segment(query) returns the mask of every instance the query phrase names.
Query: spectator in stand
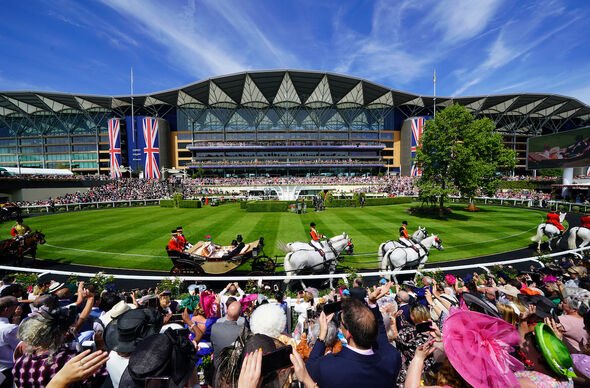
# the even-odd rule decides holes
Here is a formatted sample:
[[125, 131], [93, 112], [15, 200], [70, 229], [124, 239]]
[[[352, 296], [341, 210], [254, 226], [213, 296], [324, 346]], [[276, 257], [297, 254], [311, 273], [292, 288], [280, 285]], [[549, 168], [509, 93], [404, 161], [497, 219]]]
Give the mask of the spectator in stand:
[[228, 298], [233, 297], [239, 302], [245, 294], [243, 290], [238, 286], [240, 285], [236, 282], [230, 283], [219, 293], [220, 302], [223, 307], [226, 305]]
[[355, 298], [361, 301], [364, 301], [367, 295], [367, 291], [366, 290], [363, 286], [363, 280], [360, 276], [359, 278], [355, 278], [353, 282], [353, 286], [350, 290], [349, 288], [350, 296], [350, 297]]
[[238, 325], [238, 319], [240, 318], [241, 308], [241, 303], [235, 300], [227, 307], [227, 312], [223, 321], [218, 320], [211, 328], [211, 341], [213, 348], [213, 356], [215, 361], [217, 361], [223, 349], [233, 344], [240, 334], [243, 328], [243, 326]]
[[337, 354], [329, 354], [324, 356], [325, 350], [325, 340], [329, 323], [333, 314], [327, 316], [322, 312], [319, 319], [320, 325], [320, 334], [312, 350], [307, 366], [311, 378], [321, 387], [366, 386], [375, 387], [390, 387], [394, 385], [401, 366], [401, 357], [399, 352], [388, 342], [381, 314], [376, 306], [377, 300], [388, 294], [391, 284], [389, 283], [376, 289], [368, 295], [368, 306], [356, 299], [351, 298], [343, 301], [342, 313], [340, 317], [340, 327], [347, 341], [348, 345]]
[[19, 342], [20, 342], [17, 336], [19, 326], [11, 321], [18, 306], [18, 302], [16, 298], [12, 296], [0, 297], [0, 373], [4, 375], [4, 384], [9, 386], [12, 381], [12, 368], [14, 364], [13, 355]]

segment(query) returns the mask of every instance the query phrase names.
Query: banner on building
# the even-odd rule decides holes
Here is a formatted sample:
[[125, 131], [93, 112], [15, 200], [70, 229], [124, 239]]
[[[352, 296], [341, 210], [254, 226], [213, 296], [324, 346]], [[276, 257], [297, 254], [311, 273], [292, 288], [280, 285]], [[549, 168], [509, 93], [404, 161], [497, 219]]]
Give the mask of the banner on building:
[[121, 151], [121, 135], [120, 126], [121, 124], [119, 119], [115, 118], [108, 120], [108, 127], [109, 149], [109, 159], [110, 177], [113, 179], [119, 179], [122, 177], [121, 164], [121, 160], [122, 156]]
[[410, 176], [415, 176], [417, 177], [422, 176], [422, 170], [417, 166], [415, 161], [417, 154], [417, 150], [419, 146], [419, 142], [424, 130], [425, 117], [417, 117], [412, 119], [411, 120], [411, 146], [410, 150], [411, 166], [411, 171]]
[[144, 156], [144, 177], [147, 179], [160, 179], [160, 152], [159, 147], [158, 124], [158, 119], [150, 117], [144, 117], [142, 121], [143, 136], [145, 145], [143, 150]]

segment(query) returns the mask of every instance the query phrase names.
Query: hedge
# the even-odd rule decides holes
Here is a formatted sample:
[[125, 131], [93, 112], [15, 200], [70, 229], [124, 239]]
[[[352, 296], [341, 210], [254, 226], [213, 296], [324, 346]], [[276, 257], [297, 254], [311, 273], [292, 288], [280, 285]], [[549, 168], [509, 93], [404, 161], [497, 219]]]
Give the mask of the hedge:
[[377, 206], [397, 204], [401, 204], [410, 203], [414, 202], [414, 198], [410, 197], [393, 197], [389, 198], [365, 198], [365, 206]]
[[160, 207], [172, 208], [175, 207], [175, 201], [173, 200], [160, 200]]
[[178, 203], [178, 207], [181, 208], [201, 208], [201, 201], [199, 200], [179, 200]]
[[330, 201], [326, 201], [325, 204], [326, 207], [338, 208], [341, 207], [355, 207], [359, 206], [358, 202], [357, 202], [352, 199], [333, 199]]
[[288, 211], [288, 207], [293, 201], [248, 201], [246, 207], [246, 211], [251, 212], [284, 212]]

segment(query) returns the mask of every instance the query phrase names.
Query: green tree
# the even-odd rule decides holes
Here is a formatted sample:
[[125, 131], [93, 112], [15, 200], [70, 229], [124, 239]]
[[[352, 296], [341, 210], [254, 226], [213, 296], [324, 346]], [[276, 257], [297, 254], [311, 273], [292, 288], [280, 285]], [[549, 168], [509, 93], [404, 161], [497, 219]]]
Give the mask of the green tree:
[[471, 200], [479, 190], [488, 193], [494, 193], [500, 181], [498, 172], [511, 170], [515, 164], [515, 152], [505, 147], [502, 141], [502, 136], [496, 132], [494, 123], [488, 118], [476, 119], [465, 107], [455, 104], [439, 112], [435, 119], [427, 121], [421, 140], [421, 146], [417, 153], [417, 163], [422, 170], [422, 176], [418, 182], [419, 189], [425, 192], [426, 196], [438, 198], [439, 210], [443, 211], [445, 201], [450, 194], [458, 192]]

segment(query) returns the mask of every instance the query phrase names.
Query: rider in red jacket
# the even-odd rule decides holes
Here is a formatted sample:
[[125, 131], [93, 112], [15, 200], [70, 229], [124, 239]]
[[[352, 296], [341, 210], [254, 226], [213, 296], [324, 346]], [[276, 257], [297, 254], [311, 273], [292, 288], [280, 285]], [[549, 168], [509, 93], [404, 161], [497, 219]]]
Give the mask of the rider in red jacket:
[[583, 227], [589, 229], [590, 229], [590, 215], [585, 215], [580, 218], [581, 222], [581, 227]]
[[546, 223], [554, 225], [560, 232], [563, 232], [565, 229], [563, 225], [561, 224], [560, 219], [560, 215], [555, 212], [551, 212], [547, 214], [547, 219]]

